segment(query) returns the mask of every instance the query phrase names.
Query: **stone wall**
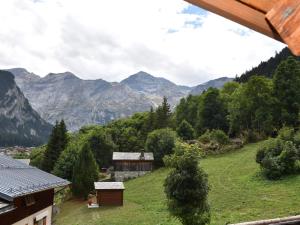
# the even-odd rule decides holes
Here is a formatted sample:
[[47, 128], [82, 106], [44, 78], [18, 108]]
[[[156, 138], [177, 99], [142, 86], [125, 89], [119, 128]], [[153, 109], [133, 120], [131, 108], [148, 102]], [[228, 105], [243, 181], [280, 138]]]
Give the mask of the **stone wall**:
[[114, 174], [115, 181], [120, 182], [122, 182], [126, 180], [134, 178], [145, 175], [146, 174], [152, 172], [150, 171], [115, 171]]

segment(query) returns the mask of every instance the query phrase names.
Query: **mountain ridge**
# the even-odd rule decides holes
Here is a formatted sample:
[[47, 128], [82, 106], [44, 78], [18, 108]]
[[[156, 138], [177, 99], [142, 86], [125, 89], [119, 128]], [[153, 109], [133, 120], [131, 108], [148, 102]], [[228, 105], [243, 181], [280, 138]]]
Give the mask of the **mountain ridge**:
[[[163, 97], [166, 96], [173, 109], [181, 98], [191, 94], [194, 87], [190, 87], [176, 84], [162, 77], [156, 77], [148, 73], [141, 71], [126, 78], [119, 82], [109, 82], [102, 79], [90, 80], [83, 80], [71, 72], [55, 73], [50, 73], [44, 77], [29, 72], [23, 68], [14, 68], [7, 70], [12, 72], [15, 76], [15, 80], [20, 87], [24, 94], [29, 100], [32, 106], [44, 119], [52, 124], [57, 120], [64, 119], [70, 130], [78, 130], [81, 126], [91, 124], [104, 124], [115, 119], [127, 117], [136, 112], [142, 112], [147, 111], [152, 107], [157, 107], [161, 102]], [[204, 85], [203, 90], [207, 89], [213, 83], [209, 83], [208, 86]], [[196, 94], [201, 94], [197, 90]]]

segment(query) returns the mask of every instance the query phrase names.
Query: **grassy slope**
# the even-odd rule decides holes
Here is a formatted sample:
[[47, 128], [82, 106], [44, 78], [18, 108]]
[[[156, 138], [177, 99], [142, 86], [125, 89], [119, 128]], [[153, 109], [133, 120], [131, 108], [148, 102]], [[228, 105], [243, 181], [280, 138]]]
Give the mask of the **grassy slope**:
[[[260, 143], [249, 145], [239, 151], [230, 153], [223, 155], [210, 157], [201, 161], [201, 165], [209, 175], [209, 180], [211, 188], [209, 199], [211, 205], [213, 225], [223, 225], [229, 222], [238, 222], [298, 214], [300, 214], [300, 176], [292, 176], [288, 177], [283, 180], [274, 182], [267, 181], [259, 175], [259, 168], [254, 159], [256, 150]], [[57, 225], [84, 225], [88, 224], [95, 225], [160, 225], [175, 225], [180, 223], [169, 216], [165, 204], [165, 197], [163, 191], [163, 182], [168, 172], [168, 169], [162, 169], [144, 177], [126, 182], [125, 201], [124, 207], [116, 208], [104, 208], [88, 210], [85, 204], [80, 201], [73, 200], [65, 203], [62, 207], [61, 213], [57, 219]]]

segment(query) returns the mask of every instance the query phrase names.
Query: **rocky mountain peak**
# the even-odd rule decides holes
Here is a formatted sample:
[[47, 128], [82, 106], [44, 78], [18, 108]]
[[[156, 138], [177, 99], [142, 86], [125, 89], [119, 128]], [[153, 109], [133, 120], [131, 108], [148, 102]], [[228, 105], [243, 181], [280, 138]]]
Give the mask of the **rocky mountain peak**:
[[0, 71], [0, 128], [1, 126], [0, 135], [0, 146], [14, 144], [25, 145], [29, 146], [42, 144], [46, 142], [51, 130], [51, 125], [46, 122], [41, 118], [37, 112], [33, 110], [31, 106], [15, 82], [13, 74], [7, 71]]

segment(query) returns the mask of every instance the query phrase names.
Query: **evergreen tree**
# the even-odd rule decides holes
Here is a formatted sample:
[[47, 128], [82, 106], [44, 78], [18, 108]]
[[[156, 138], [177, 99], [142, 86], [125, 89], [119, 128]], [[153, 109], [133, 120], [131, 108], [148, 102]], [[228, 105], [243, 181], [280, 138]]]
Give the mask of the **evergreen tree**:
[[86, 200], [88, 195], [94, 188], [94, 184], [98, 179], [98, 175], [99, 173], [97, 164], [90, 147], [88, 143], [85, 143], [80, 151], [78, 159], [75, 164], [73, 172], [72, 191], [74, 195], [78, 197], [82, 197]]
[[54, 166], [60, 155], [62, 151], [66, 148], [68, 141], [67, 130], [64, 121], [62, 120], [59, 124], [57, 120], [56, 122], [55, 126], [54, 126], [49, 140], [46, 149], [42, 167], [44, 171], [49, 172], [53, 171]]
[[64, 121], [65, 120], [61, 120], [61, 122], [59, 124], [59, 128], [60, 144], [60, 149], [63, 150], [67, 147], [68, 141], [68, 137], [66, 125]]
[[57, 120], [56, 123], [53, 128], [47, 145], [46, 148], [43, 162], [42, 169], [47, 172], [51, 172], [57, 159], [58, 159], [60, 153], [59, 140], [59, 124]]
[[208, 130], [219, 129], [224, 131], [227, 132], [228, 128], [227, 115], [227, 111], [223, 102], [220, 96], [220, 92], [218, 89], [214, 88], [209, 88], [203, 95], [203, 101], [201, 105], [200, 105], [198, 117], [199, 119], [198, 129], [198, 133], [202, 133], [203, 131]]
[[176, 162], [168, 162], [174, 168], [168, 176], [165, 181], [165, 191], [168, 201], [168, 208], [171, 214], [176, 217], [181, 221], [183, 225], [202, 225], [209, 224], [210, 220], [210, 212], [208, 202], [208, 193], [209, 189], [207, 176], [205, 172], [198, 166], [198, 154], [194, 151], [190, 151], [187, 149], [183, 149], [181, 155], [172, 159]]
[[168, 102], [166, 97], [164, 97], [163, 100], [162, 104], [157, 108], [156, 113], [156, 128], [160, 129], [161, 128], [165, 128], [170, 126], [171, 122], [171, 117], [172, 115], [169, 103]]
[[146, 132], [150, 132], [154, 130], [155, 128], [156, 116], [153, 108], [151, 105], [150, 111], [148, 115], [148, 117], [146, 123]]
[[276, 119], [278, 124], [281, 125], [295, 126], [298, 124], [298, 120], [300, 103], [300, 63], [292, 57], [289, 57], [288, 59], [282, 62], [277, 69], [274, 76], [274, 96], [278, 99], [278, 104]]
[[195, 138], [195, 131], [191, 125], [185, 120], [183, 120], [177, 129], [177, 131], [176, 129], [178, 135], [184, 140], [191, 140]]

